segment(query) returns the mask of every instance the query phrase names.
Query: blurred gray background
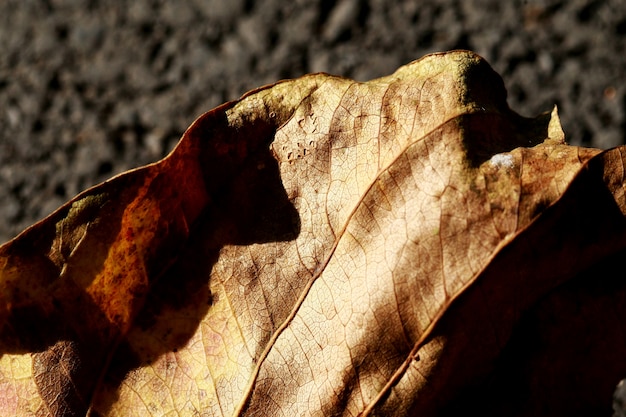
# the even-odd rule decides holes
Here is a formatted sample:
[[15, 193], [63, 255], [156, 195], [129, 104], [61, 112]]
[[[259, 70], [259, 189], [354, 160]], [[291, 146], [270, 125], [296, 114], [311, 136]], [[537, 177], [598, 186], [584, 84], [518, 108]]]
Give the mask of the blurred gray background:
[[362, 80], [383, 76], [426, 53], [460, 48], [471, 49], [485, 57], [502, 77], [509, 92], [509, 106], [527, 117], [549, 110], [558, 103], [566, 137], [573, 144], [606, 148], [625, 143], [625, 95], [626, 3], [622, 0], [589, 1], [577, 0], [461, 0], [413, 1], [364, 0], [225, 0], [155, 1], [2, 0], [0, 10], [0, 241], [5, 241], [86, 188], [125, 170], [158, 160], [171, 150], [188, 125], [200, 114], [255, 87], [312, 72], [323, 71]]

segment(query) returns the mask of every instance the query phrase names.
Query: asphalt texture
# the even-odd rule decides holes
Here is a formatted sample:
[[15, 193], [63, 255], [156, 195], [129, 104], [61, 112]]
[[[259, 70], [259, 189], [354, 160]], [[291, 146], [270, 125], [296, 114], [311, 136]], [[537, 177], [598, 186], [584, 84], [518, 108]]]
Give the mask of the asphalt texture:
[[120, 172], [158, 160], [172, 149], [186, 128], [200, 114], [251, 89], [283, 79], [321, 71], [365, 81], [392, 73], [397, 67], [432, 52], [466, 48], [481, 54], [503, 78], [509, 93], [509, 105], [525, 117], [548, 111], [557, 103], [569, 143], [606, 149], [626, 142], [626, 3], [622, 0], [587, 1], [583, 0], [447, 0], [425, 1], [354, 0], [217, 0], [159, 1], [0, 0], [0, 242], [6, 241], [81, 191]]

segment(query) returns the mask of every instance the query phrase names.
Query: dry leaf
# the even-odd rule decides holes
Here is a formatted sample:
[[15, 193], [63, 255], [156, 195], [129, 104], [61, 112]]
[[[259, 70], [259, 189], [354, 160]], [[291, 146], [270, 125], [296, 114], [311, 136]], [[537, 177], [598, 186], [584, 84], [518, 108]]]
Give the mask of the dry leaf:
[[609, 410], [612, 388], [624, 374], [626, 290], [618, 262], [626, 249], [623, 147], [606, 152], [566, 145], [556, 111], [529, 120], [508, 109], [502, 81], [481, 58], [465, 50], [431, 55], [403, 67], [390, 76], [362, 83], [318, 73], [262, 88], [204, 114], [191, 125], [174, 151], [160, 162], [118, 176], [83, 193], [0, 248], [0, 414], [28, 416], [265, 415], [439, 415], [480, 410], [482, 415], [549, 415]]

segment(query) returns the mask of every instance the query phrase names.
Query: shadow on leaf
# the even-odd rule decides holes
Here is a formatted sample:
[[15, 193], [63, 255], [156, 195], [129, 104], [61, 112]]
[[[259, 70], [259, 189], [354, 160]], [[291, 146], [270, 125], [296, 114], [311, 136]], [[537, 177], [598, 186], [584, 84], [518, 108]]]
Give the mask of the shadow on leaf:
[[[224, 245], [243, 245], [295, 239], [300, 231], [300, 220], [282, 185], [277, 163], [269, 149], [276, 127], [262, 120], [237, 130], [229, 128], [225, 114], [228, 104], [204, 115], [192, 125], [173, 154], [156, 164], [124, 174], [86, 191], [42, 221], [0, 248], [0, 285], [4, 307], [0, 315], [0, 354], [31, 354], [34, 381], [49, 413], [56, 415], [85, 415], [92, 405], [94, 392], [115, 390], [130, 370], [151, 363], [164, 354], [175, 352], [185, 345], [215, 301], [208, 284], [212, 268]], [[98, 410], [106, 410], [115, 399], [115, 392], [106, 392], [99, 397]]]

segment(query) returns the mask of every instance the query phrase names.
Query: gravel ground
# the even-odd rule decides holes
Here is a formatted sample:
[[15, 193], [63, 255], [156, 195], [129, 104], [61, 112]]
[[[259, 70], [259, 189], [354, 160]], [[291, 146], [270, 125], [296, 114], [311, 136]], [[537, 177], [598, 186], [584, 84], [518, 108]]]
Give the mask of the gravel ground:
[[525, 116], [537, 115], [558, 103], [564, 128], [571, 143], [606, 148], [625, 143], [626, 4], [621, 0], [590, 1], [578, 0], [448, 0], [426, 1], [350, 0], [227, 0], [157, 1], [3, 0], [0, 5], [0, 241], [4, 241], [47, 214], [80, 191], [115, 174], [159, 159], [171, 150], [184, 130], [198, 115], [253, 88], [282, 79], [319, 71], [365, 80], [389, 74], [399, 66], [430, 52], [462, 48], [477, 51], [504, 77], [511, 107]]

